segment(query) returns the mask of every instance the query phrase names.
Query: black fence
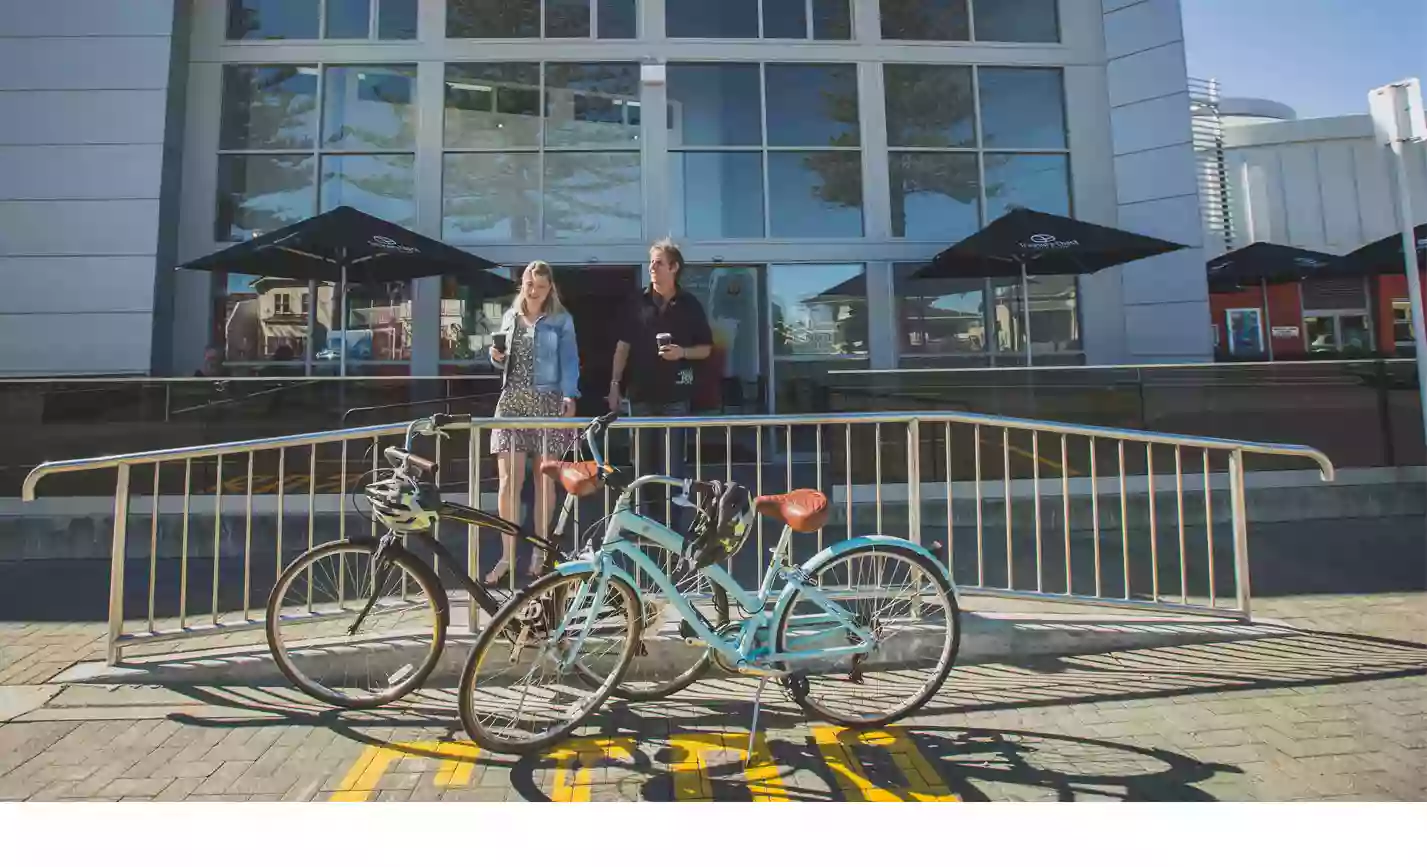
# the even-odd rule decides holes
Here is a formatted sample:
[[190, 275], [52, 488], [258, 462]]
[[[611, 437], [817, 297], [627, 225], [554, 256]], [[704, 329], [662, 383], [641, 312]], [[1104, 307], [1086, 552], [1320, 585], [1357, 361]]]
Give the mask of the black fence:
[[[779, 382], [780, 413], [946, 410], [1243, 440], [1304, 444], [1322, 449], [1340, 469], [1427, 465], [1415, 362], [1371, 361], [1156, 367], [809, 373], [809, 365], [799, 365], [800, 383]], [[41, 462], [398, 422], [439, 411], [488, 415], [493, 411], [500, 381], [494, 375], [477, 377], [364, 379], [0, 380], [0, 496], [18, 496], [25, 473]], [[44, 495], [110, 495], [113, 480], [102, 473], [51, 478], [42, 489]], [[945, 450], [936, 425], [924, 427], [924, 468]], [[853, 449], [854, 477], [864, 478], [878, 443]], [[1300, 461], [1257, 458], [1251, 469], [1306, 469]], [[883, 443], [884, 468], [900, 466], [899, 445]], [[739, 449], [733, 460], [752, 460], [751, 449]], [[793, 451], [805, 450], [800, 433]], [[1128, 470], [1143, 462], [1131, 455]], [[955, 467], [954, 478], [970, 477]]]

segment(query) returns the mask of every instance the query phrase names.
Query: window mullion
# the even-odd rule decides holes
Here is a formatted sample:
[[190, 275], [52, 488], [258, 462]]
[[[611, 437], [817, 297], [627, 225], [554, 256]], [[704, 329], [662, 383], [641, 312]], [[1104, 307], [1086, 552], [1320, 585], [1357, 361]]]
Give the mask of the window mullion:
[[[768, 147], [768, 125], [766, 91], [766, 64], [759, 62], [760, 139], [760, 151], [763, 180], [763, 213], [764, 223], [763, 238], [773, 238], [771, 220], [771, 163]], [[761, 30], [761, 0], [760, 1], [760, 34]]]
[[369, 24], [367, 37], [369, 41], [378, 39], [379, 33], [379, 13], [380, 5], [384, 0], [369, 0], [368, 6]]

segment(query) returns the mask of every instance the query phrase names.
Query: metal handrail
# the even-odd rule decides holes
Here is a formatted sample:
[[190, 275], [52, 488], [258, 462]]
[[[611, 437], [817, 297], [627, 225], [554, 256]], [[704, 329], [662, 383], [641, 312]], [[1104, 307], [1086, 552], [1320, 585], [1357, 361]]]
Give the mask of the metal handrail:
[[[1171, 446], [1300, 458], [1316, 462], [1325, 481], [1334, 481], [1336, 468], [1322, 451], [1308, 446], [1262, 443], [1033, 420], [971, 413], [942, 411], [923, 413], [843, 413], [761, 416], [622, 418], [611, 427], [640, 428], [734, 428], [857, 424], [954, 423]], [[58, 474], [213, 457], [260, 450], [299, 447], [404, 434], [408, 423], [402, 422], [338, 430], [99, 457], [46, 462], [33, 469], [23, 482], [22, 500], [33, 502], [40, 480]], [[581, 429], [588, 423], [583, 420], [563, 418], [522, 418], [520, 427], [536, 429]], [[450, 431], [509, 424], [502, 420], [488, 419], [450, 425]]]

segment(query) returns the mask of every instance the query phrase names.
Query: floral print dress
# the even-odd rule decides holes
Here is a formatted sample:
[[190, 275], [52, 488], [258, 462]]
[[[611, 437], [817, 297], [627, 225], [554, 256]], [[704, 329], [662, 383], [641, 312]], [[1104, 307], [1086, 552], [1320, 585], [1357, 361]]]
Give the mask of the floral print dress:
[[[495, 418], [544, 417], [560, 417], [563, 413], [563, 396], [557, 393], [537, 390], [534, 385], [535, 349], [533, 328], [525, 325], [522, 317], [516, 316], [507, 359], [508, 375], [495, 409]], [[559, 457], [571, 451], [578, 433], [574, 430], [499, 428], [492, 431], [490, 454], [513, 451]]]

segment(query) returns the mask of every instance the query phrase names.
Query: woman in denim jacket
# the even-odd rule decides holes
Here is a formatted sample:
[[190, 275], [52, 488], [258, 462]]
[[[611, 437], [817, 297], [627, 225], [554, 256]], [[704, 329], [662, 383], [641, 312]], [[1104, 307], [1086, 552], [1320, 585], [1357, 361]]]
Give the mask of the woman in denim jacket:
[[[490, 347], [491, 361], [504, 371], [503, 387], [496, 406], [495, 418], [574, 416], [578, 396], [578, 354], [573, 321], [559, 301], [550, 265], [538, 260], [526, 266], [518, 296], [502, 318], [500, 331], [505, 337], [506, 352]], [[578, 432], [574, 430], [549, 430], [510, 428], [493, 430], [490, 454], [498, 455], [500, 516], [518, 523], [526, 460], [529, 455], [561, 457], [572, 448]], [[554, 480], [538, 475], [535, 481], [535, 534], [547, 536], [554, 506]], [[503, 558], [485, 577], [486, 584], [494, 585], [513, 567], [515, 538], [505, 535]], [[540, 564], [540, 556], [533, 556], [528, 570], [533, 574]]]

